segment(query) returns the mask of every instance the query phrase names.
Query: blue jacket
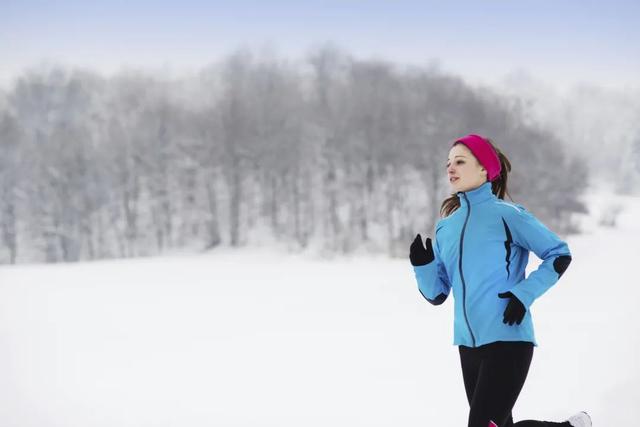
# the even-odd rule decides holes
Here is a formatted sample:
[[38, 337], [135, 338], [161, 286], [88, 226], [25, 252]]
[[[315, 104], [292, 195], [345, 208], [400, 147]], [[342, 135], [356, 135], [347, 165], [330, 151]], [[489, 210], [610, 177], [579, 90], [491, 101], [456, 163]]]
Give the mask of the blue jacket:
[[[453, 287], [454, 303], [454, 344], [475, 347], [497, 341], [528, 341], [537, 346], [530, 309], [533, 302], [556, 283], [571, 261], [571, 255], [567, 244], [538, 220], [521, 205], [505, 202], [492, 193], [490, 181], [470, 191], [457, 193], [461, 204], [455, 212], [437, 222], [433, 247], [435, 260], [426, 265], [413, 267], [420, 292], [431, 303], [437, 305], [443, 303]], [[521, 325], [503, 323], [503, 315], [509, 299], [498, 298], [498, 293], [511, 291], [526, 307], [527, 311]], [[544, 262], [525, 279], [525, 270], [529, 256], [529, 251], [533, 251]]]

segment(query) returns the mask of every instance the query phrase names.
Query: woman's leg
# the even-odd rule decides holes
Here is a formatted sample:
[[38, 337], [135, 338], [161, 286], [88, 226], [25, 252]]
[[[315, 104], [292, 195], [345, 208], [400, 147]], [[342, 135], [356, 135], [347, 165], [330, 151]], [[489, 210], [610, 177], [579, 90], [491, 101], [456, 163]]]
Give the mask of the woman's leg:
[[482, 357], [483, 349], [479, 348], [473, 348], [460, 345], [459, 350], [464, 386], [469, 405], [471, 405], [482, 361]]
[[468, 427], [487, 427], [490, 420], [500, 427], [513, 427], [513, 422], [511, 416], [511, 411], [515, 403], [525, 381], [531, 361], [533, 352], [533, 344], [524, 342], [495, 342], [487, 345], [482, 361], [471, 404]]
[[[461, 345], [460, 344], [459, 349], [462, 372], [466, 395], [471, 408], [481, 369], [485, 364], [486, 360], [489, 355], [489, 349], [493, 346], [489, 345], [486, 345], [474, 348]], [[510, 427], [514, 424], [510, 414], [508, 421], [503, 425]]]
[[533, 344], [523, 342], [497, 342], [476, 348], [460, 346], [460, 355], [466, 394], [470, 404], [469, 427], [488, 427], [489, 421], [493, 421], [499, 427], [536, 427], [571, 426], [567, 423], [557, 423], [529, 420], [513, 423], [511, 412], [526, 378], [533, 354]]

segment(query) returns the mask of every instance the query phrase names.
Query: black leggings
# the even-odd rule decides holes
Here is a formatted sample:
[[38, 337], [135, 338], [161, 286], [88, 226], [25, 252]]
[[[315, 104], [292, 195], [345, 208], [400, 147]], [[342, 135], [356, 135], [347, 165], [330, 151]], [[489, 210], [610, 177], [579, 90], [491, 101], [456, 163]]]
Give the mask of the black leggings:
[[488, 427], [491, 420], [499, 427], [547, 427], [558, 426], [567, 427], [571, 425], [567, 422], [560, 423], [532, 420], [520, 421], [514, 424], [511, 412], [525, 381], [533, 355], [533, 344], [529, 342], [503, 342], [499, 341], [474, 348], [460, 345], [459, 349], [465, 389], [470, 406], [468, 427]]

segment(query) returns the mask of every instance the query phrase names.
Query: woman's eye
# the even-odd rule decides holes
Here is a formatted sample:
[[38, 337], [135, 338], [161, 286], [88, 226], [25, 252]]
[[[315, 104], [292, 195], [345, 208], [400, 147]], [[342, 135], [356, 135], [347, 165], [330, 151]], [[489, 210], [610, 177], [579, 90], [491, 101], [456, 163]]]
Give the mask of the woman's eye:
[[[459, 165], [462, 164], [464, 164], [464, 161], [461, 160], [454, 162]], [[450, 167], [450, 163], [448, 163], [447, 165], [446, 163], [446, 168], [449, 168]]]

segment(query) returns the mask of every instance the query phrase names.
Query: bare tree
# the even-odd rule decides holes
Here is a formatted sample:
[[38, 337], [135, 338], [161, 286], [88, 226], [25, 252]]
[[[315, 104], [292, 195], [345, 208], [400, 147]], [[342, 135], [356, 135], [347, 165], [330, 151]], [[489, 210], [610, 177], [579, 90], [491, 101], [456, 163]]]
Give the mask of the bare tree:
[[[57, 68], [28, 70], [0, 100], [0, 234], [8, 262], [41, 260], [52, 262], [147, 255], [178, 248], [211, 248], [224, 244], [239, 246], [252, 243], [254, 236], [263, 232], [297, 250], [313, 245], [325, 253], [344, 253], [365, 249], [405, 257], [407, 243], [416, 231], [430, 232], [438, 219], [440, 202], [447, 197], [445, 160], [453, 138], [472, 132], [488, 134], [513, 162], [510, 195], [561, 232], [576, 232], [571, 214], [586, 211], [579, 198], [588, 178], [587, 161], [564, 149], [567, 141], [529, 117], [526, 104], [488, 90], [470, 87], [461, 79], [431, 68], [404, 69], [383, 60], [356, 60], [330, 44], [313, 51], [303, 63], [290, 63], [272, 55], [260, 56], [241, 50], [204, 69], [197, 78], [178, 80], [130, 72], [107, 79], [86, 71]], [[632, 159], [632, 147], [617, 154]]]
[[22, 131], [17, 121], [10, 113], [6, 111], [0, 114], [0, 224], [2, 240], [8, 251], [8, 262], [12, 264], [16, 263], [18, 252], [18, 226], [19, 198], [21, 193], [20, 182], [22, 171], [20, 164], [22, 155], [21, 151], [24, 147]]

